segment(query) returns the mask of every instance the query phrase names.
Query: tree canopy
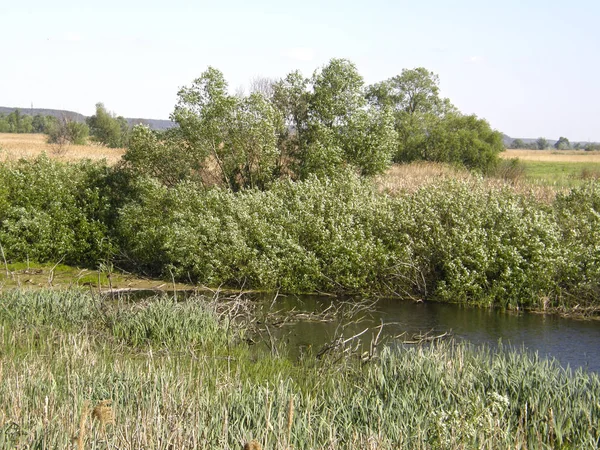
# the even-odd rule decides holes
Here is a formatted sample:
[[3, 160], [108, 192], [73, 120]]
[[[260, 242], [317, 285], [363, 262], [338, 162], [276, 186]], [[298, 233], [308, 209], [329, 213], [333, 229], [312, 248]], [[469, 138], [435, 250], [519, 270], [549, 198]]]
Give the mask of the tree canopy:
[[[487, 122], [474, 116], [464, 116], [446, 99], [439, 95], [439, 77], [423, 68], [403, 70], [402, 74], [368, 87], [353, 62], [343, 59], [333, 59], [307, 78], [296, 70], [278, 81], [264, 79], [254, 80], [249, 96], [241, 91], [232, 96], [223, 73], [211, 66], [190, 85], [181, 89], [171, 119], [179, 125], [165, 134], [145, 130], [134, 130], [125, 160], [127, 164], [157, 177], [168, 185], [190, 177], [202, 183], [211, 183], [210, 174], [218, 174], [219, 183], [235, 191], [246, 188], [266, 188], [277, 178], [305, 179], [311, 176], [326, 177], [348, 169], [365, 176], [376, 175], [386, 170], [393, 161], [433, 160], [461, 164], [469, 168], [485, 171], [495, 166], [498, 153], [503, 150], [501, 135], [492, 129]], [[92, 136], [99, 136], [98, 128], [117, 130], [114, 120], [99, 103], [96, 116], [88, 120]], [[177, 157], [176, 166], [164, 160]], [[103, 121], [114, 125], [101, 127], [96, 124]]]
[[108, 112], [102, 103], [96, 103], [96, 113], [85, 120], [89, 128], [92, 139], [109, 147], [116, 148], [125, 147], [128, 141], [129, 127], [127, 121], [121, 116], [116, 117], [115, 115]]

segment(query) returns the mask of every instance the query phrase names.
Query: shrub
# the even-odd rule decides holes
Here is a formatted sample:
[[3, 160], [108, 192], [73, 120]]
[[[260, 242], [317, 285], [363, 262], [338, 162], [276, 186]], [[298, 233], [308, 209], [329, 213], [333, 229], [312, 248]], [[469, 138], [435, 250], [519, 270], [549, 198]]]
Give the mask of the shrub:
[[561, 258], [560, 247], [560, 230], [553, 218], [552, 212], [531, 199], [521, 197], [507, 189], [497, 190], [487, 188], [481, 183], [465, 183], [451, 182], [425, 188], [410, 196], [401, 197], [396, 206], [395, 215], [398, 226], [397, 234], [409, 237], [415, 260], [428, 286], [429, 295], [444, 301], [460, 302], [517, 307], [522, 306], [537, 306], [541, 298], [556, 292], [555, 275]]
[[109, 207], [108, 199], [101, 197], [99, 188], [91, 185], [91, 180], [101, 176], [105, 168], [101, 163], [84, 162], [73, 165], [69, 165], [50, 160], [43, 155], [32, 161], [22, 160], [14, 164], [2, 166], [0, 170], [0, 219], [0, 236], [7, 258], [22, 261], [28, 258], [42, 262], [64, 260], [65, 263], [78, 264], [92, 264], [110, 253], [111, 246], [108, 240], [108, 232], [104, 216]]

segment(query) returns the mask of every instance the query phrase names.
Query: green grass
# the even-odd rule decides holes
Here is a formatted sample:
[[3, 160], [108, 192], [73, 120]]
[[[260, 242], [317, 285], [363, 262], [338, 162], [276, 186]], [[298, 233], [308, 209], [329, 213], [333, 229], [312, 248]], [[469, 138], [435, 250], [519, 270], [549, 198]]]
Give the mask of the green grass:
[[[83, 292], [11, 292], [0, 294], [0, 448], [77, 448], [69, 442], [83, 429], [85, 448], [155, 449], [192, 448], [236, 449], [251, 439], [259, 440], [265, 449], [353, 448], [453, 449], [468, 448], [597, 448], [600, 441], [600, 381], [596, 375], [568, 371], [534, 356], [505, 351], [492, 352], [452, 343], [398, 350], [383, 350], [378, 358], [365, 362], [334, 353], [320, 360], [308, 355], [298, 361], [274, 357], [259, 345], [249, 348], [243, 339], [252, 316], [240, 316], [241, 303], [224, 304], [200, 296], [177, 303], [165, 297], [135, 304], [122, 299], [110, 303]], [[106, 427], [106, 434], [84, 406], [89, 401], [92, 408], [103, 399], [112, 400], [115, 423]], [[87, 420], [81, 427], [80, 418], [85, 410]]]
[[527, 179], [535, 183], [544, 185], [553, 186], [560, 188], [569, 188], [579, 186], [592, 179], [600, 179], [600, 163], [588, 162], [547, 162], [522, 160], [521, 162], [524, 166]]

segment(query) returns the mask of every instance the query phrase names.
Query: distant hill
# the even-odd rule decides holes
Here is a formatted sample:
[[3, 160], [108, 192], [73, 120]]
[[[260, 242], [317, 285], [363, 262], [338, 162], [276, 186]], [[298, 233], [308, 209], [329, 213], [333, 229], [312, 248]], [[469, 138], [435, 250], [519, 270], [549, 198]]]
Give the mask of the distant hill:
[[[6, 115], [12, 113], [15, 109], [19, 109], [21, 113], [33, 116], [37, 115], [37, 114], [53, 116], [59, 118], [65, 117], [76, 122], [84, 122], [87, 117], [79, 113], [71, 111], [54, 109], [32, 108], [0, 107], [0, 114], [4, 114]], [[139, 124], [144, 124], [155, 130], [164, 130], [176, 126], [176, 124], [169, 120], [135, 118], [134, 118], [125, 118], [131, 126]]]

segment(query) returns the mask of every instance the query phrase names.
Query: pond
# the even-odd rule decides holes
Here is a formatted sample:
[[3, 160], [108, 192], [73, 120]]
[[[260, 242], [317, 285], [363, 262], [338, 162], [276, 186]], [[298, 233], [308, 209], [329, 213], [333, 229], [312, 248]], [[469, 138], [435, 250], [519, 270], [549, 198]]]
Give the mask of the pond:
[[350, 319], [336, 316], [327, 321], [320, 320], [311, 314], [326, 311], [332, 304], [337, 305], [339, 301], [330, 297], [308, 296], [278, 296], [273, 303], [274, 296], [256, 296], [264, 311], [276, 311], [279, 317], [295, 317], [289, 323], [270, 325], [266, 322], [270, 339], [284, 340], [296, 355], [312, 348], [313, 354], [339, 337], [349, 338], [369, 328], [360, 338], [365, 347], [379, 331], [377, 327], [384, 322], [382, 337], [401, 337], [388, 341], [396, 345], [425, 336], [433, 337], [449, 333], [456, 341], [467, 341], [476, 345], [484, 344], [495, 349], [500, 342], [505, 346], [538, 353], [540, 357], [556, 358], [564, 367], [581, 368], [600, 374], [600, 321], [568, 319], [553, 315], [508, 312], [490, 309], [460, 307], [456, 305], [427, 302], [419, 303], [395, 300], [380, 300], [373, 304], [368, 312], [359, 312], [353, 317], [361, 320], [344, 326]]

